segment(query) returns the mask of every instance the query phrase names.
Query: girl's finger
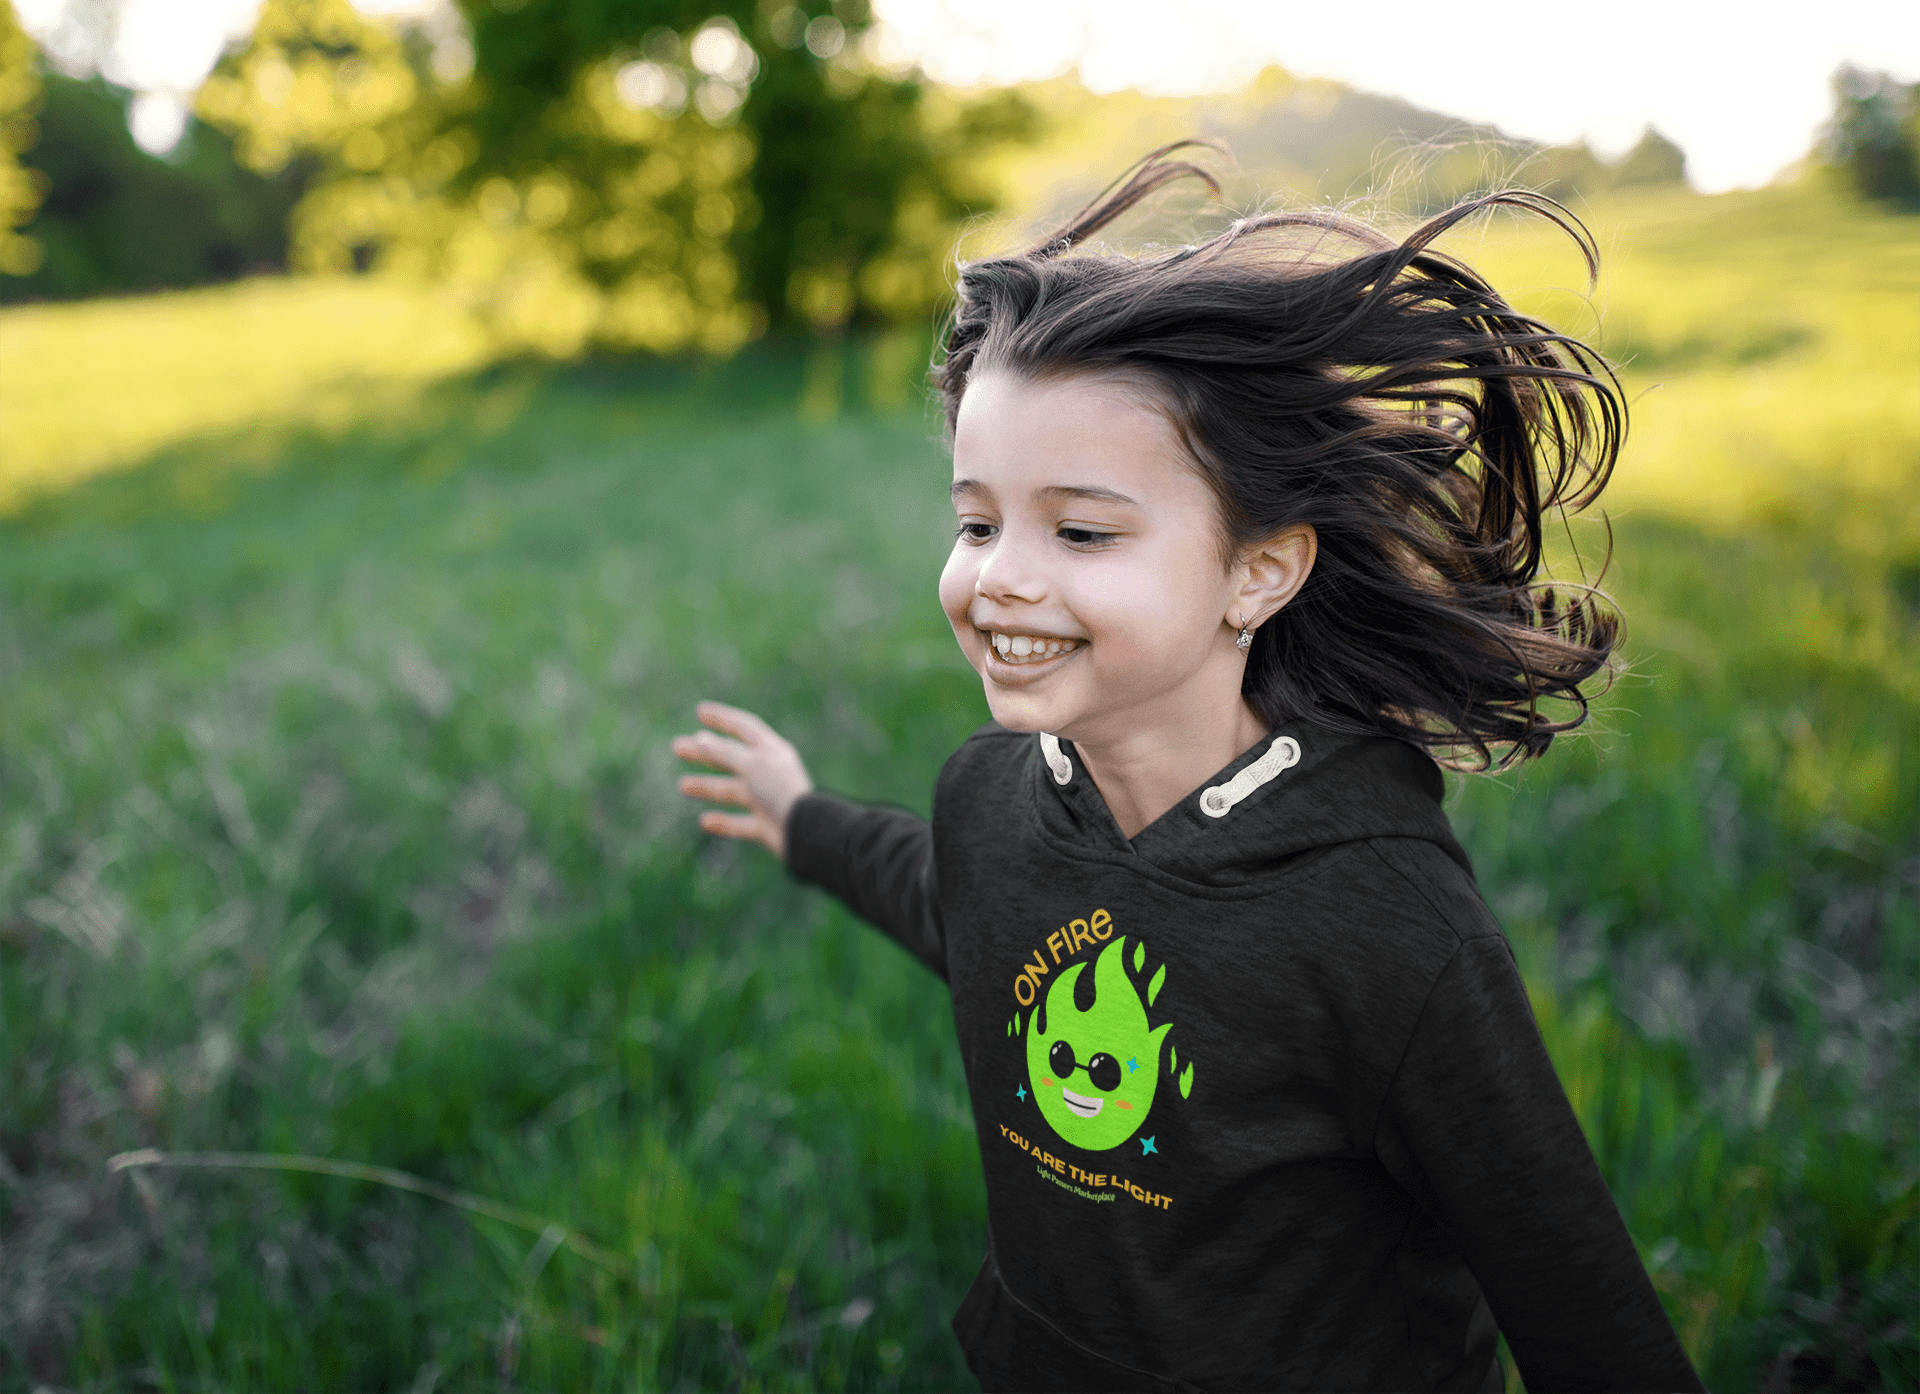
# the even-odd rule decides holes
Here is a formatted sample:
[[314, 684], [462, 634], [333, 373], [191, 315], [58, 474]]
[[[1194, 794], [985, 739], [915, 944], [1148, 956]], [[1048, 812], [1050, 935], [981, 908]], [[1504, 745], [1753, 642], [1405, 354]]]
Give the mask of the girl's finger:
[[760, 821], [753, 815], [731, 815], [710, 810], [701, 814], [698, 821], [701, 829], [711, 834], [745, 840], [759, 840]]
[[744, 744], [707, 732], [675, 737], [671, 747], [674, 753], [682, 758], [738, 773], [749, 752]]
[[735, 778], [688, 775], [679, 780], [679, 791], [689, 796], [751, 808], [752, 803], [745, 781]]
[[705, 725], [752, 742], [773, 734], [772, 728], [762, 719], [752, 712], [722, 703], [709, 701], [700, 703], [697, 709], [697, 717]]

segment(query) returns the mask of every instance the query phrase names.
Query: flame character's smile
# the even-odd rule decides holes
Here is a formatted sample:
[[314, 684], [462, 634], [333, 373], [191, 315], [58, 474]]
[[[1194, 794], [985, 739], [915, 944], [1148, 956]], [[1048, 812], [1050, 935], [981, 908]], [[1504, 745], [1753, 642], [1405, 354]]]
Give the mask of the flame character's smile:
[[1062, 1092], [1063, 1100], [1076, 1115], [1082, 1118], [1091, 1118], [1097, 1115], [1105, 1105], [1106, 1099], [1083, 1096], [1063, 1087]]

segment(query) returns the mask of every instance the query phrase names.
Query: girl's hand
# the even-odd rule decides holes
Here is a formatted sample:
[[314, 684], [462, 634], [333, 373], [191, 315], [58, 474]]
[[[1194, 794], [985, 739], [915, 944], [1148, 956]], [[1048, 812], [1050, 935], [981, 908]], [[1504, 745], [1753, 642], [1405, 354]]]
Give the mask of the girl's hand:
[[680, 778], [678, 787], [683, 794], [746, 808], [745, 815], [706, 810], [699, 817], [700, 828], [712, 834], [759, 842], [784, 860], [784, 825], [791, 806], [814, 786], [796, 749], [756, 714], [712, 701], [699, 703], [696, 713], [702, 724], [726, 735], [707, 732], [676, 737], [670, 747], [679, 758], [725, 770], [733, 777], [688, 774]]

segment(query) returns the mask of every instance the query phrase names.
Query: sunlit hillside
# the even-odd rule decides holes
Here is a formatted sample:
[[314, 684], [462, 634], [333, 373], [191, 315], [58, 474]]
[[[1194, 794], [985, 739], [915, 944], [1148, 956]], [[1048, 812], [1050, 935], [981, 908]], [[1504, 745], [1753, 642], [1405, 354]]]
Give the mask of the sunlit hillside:
[[1517, 184], [1581, 204], [1621, 187], [1685, 189], [1679, 173], [1684, 154], [1654, 135], [1612, 161], [1600, 160], [1583, 145], [1555, 147], [1331, 80], [1297, 78], [1275, 66], [1233, 91], [1185, 97], [1153, 97], [1129, 90], [1095, 95], [1070, 76], [1016, 88], [1041, 117], [1036, 139], [997, 149], [983, 161], [1005, 211], [975, 229], [969, 247], [987, 247], [1029, 236], [1076, 208], [1148, 151], [1177, 141], [1198, 140], [1215, 148], [1189, 152], [1217, 175], [1224, 197], [1216, 205], [1192, 187], [1163, 197], [1129, 222], [1129, 237], [1186, 242], [1195, 230], [1256, 209], [1335, 203], [1370, 216], [1442, 207], [1468, 192]]
[[478, 365], [488, 358], [489, 344], [471, 319], [441, 297], [405, 283], [368, 279], [267, 278], [190, 292], [0, 310], [0, 514], [12, 510], [29, 494], [130, 464], [178, 440], [276, 419], [320, 424], [355, 419], [375, 400]]
[[[1704, 198], [1671, 191], [1615, 196], [1576, 210], [1592, 227], [1604, 258], [1601, 282], [1588, 297], [1582, 269], [1562, 236], [1535, 220], [1501, 220], [1459, 249], [1529, 306], [1598, 341], [1621, 366], [1634, 396], [1633, 438], [1614, 506], [1665, 506], [1734, 527], [1808, 497], [1846, 489], [1896, 499], [1920, 464], [1920, 349], [1920, 246], [1912, 216], [1871, 210], [1814, 187], [1794, 186]], [[1920, 494], [1907, 494], [1914, 507], [1888, 509], [1874, 525], [1891, 530], [1870, 549], [1920, 549]], [[1869, 539], [1835, 538], [1841, 547], [1859, 547]]]

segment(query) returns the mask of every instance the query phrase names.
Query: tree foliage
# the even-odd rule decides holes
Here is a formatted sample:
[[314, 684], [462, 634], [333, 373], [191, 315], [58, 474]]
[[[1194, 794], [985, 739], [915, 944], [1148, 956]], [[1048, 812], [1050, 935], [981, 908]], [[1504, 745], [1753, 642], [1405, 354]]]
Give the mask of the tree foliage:
[[43, 259], [39, 242], [19, 231], [31, 220], [45, 193], [44, 179], [23, 163], [21, 157], [39, 138], [36, 117], [43, 94], [32, 41], [20, 27], [10, 0], [0, 0], [0, 275], [19, 276], [33, 272]]
[[1584, 141], [1542, 149], [1520, 166], [1518, 179], [1560, 200], [1590, 198], [1614, 189], [1686, 183], [1686, 156], [1681, 147], [1649, 125], [1637, 143], [1614, 160], [1602, 160]]
[[202, 116], [234, 132], [242, 158], [264, 172], [303, 156], [322, 161], [323, 176], [293, 218], [294, 260], [310, 270], [381, 264], [460, 287], [505, 342], [560, 355], [588, 346], [724, 353], [766, 327], [836, 327], [924, 316], [945, 295], [941, 265], [959, 221], [993, 202], [970, 172], [983, 145], [1024, 135], [1034, 118], [1016, 97], [963, 101], [877, 70], [858, 50], [865, 14], [667, 0], [534, 0], [468, 4], [464, 32], [399, 31], [339, 0], [268, 0], [249, 47], [224, 61], [198, 99]]
[[240, 158], [259, 172], [274, 173], [301, 156], [328, 160], [358, 171], [383, 167], [389, 154], [379, 131], [411, 111], [425, 89], [416, 53], [410, 54], [402, 32], [361, 15], [347, 0], [274, 0], [262, 8], [249, 44], [241, 53], [222, 63], [200, 91], [196, 104], [200, 116], [235, 131]]
[[226, 135], [195, 121], [169, 159], [154, 158], [136, 146], [127, 129], [127, 94], [97, 78], [82, 81], [55, 72], [44, 74], [32, 145], [17, 159], [40, 203], [32, 218], [32, 254], [0, 281], [0, 301], [74, 298], [108, 293], [182, 287], [227, 280], [253, 272], [285, 269], [287, 217], [305, 187], [306, 166], [298, 163], [266, 178], [237, 165]]
[[1903, 84], [1887, 72], [1869, 72], [1849, 64], [1840, 66], [1832, 80], [1836, 109], [1822, 136], [1821, 153], [1827, 163], [1843, 172], [1857, 193], [1872, 199], [1920, 200], [1920, 85]]
[[[742, 0], [548, 0], [462, 0], [474, 40], [475, 80], [483, 95], [474, 125], [479, 168], [519, 173], [555, 161], [569, 130], [579, 75], [607, 68], [663, 88], [654, 109], [671, 113], [687, 91], [697, 112], [710, 116], [730, 103], [727, 85], [747, 88], [734, 122], [754, 149], [730, 239], [745, 297], [768, 322], [832, 327], [852, 317], [895, 318], [924, 310], [940, 296], [939, 263], [956, 220], [992, 206], [991, 194], [971, 173], [973, 158], [983, 145], [1028, 135], [1035, 125], [1031, 108], [1011, 95], [968, 104], [935, 98], [916, 78], [883, 75], [859, 55], [871, 18], [864, 0], [777, 6]], [[737, 72], [725, 68], [726, 43], [701, 44], [717, 31], [743, 46]]]
[[1640, 138], [1611, 168], [1611, 186], [1616, 187], [1671, 184], [1684, 182], [1686, 178], [1686, 157], [1681, 147], [1649, 125]]

